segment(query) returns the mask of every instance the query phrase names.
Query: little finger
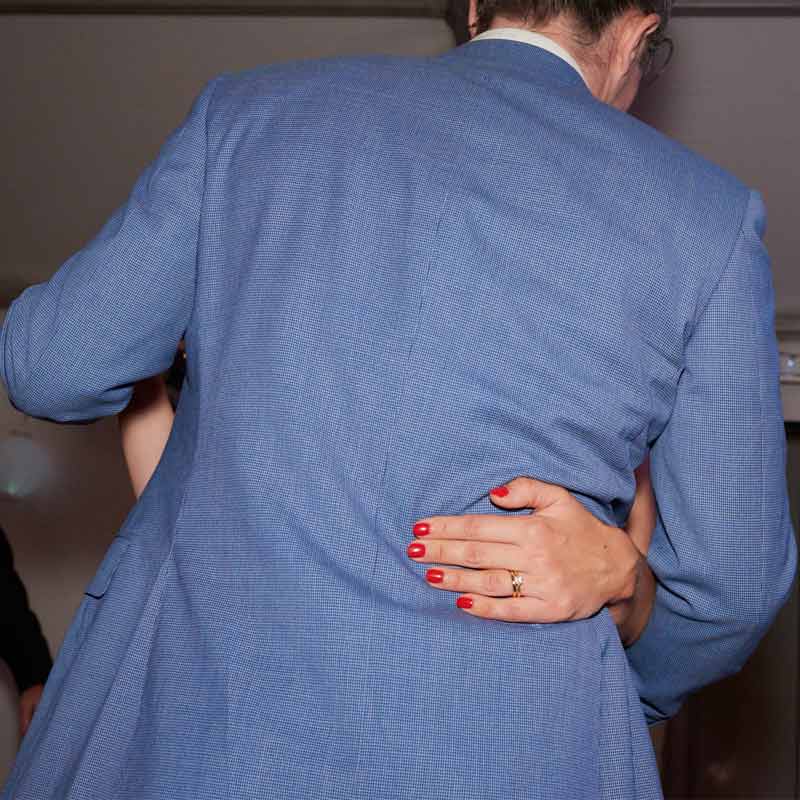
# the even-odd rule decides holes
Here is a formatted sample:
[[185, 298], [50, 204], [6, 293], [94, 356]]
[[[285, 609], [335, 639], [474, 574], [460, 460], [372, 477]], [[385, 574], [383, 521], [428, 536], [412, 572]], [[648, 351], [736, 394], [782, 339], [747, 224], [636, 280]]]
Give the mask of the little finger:
[[551, 623], [565, 621], [556, 610], [547, 603], [535, 597], [529, 596], [518, 598], [494, 598], [476, 594], [460, 595], [456, 604], [458, 608], [471, 615], [482, 618], [517, 623]]

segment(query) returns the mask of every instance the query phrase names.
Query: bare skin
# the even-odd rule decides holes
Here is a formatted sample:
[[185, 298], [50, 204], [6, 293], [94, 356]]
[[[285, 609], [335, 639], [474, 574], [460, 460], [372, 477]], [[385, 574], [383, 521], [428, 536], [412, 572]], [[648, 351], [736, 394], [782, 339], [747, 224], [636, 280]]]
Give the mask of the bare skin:
[[637, 576], [634, 591], [630, 598], [609, 605], [611, 616], [617, 626], [622, 642], [626, 647], [632, 645], [641, 634], [646, 626], [653, 608], [656, 590], [656, 581], [654, 575], [647, 562], [647, 555], [657, 519], [657, 505], [650, 478], [649, 458], [636, 471], [637, 486], [635, 499], [625, 527], [632, 543], [637, 549], [640, 556], [637, 562]]
[[30, 687], [21, 693], [19, 701], [19, 730], [20, 738], [23, 738], [26, 734], [30, 725], [36, 709], [39, 704], [44, 688], [42, 684], [37, 684]]
[[155, 471], [165, 447], [171, 431], [174, 415], [163, 379], [158, 375], [136, 385], [131, 403], [119, 416], [119, 423], [123, 450], [134, 493], [137, 499], [141, 494]]

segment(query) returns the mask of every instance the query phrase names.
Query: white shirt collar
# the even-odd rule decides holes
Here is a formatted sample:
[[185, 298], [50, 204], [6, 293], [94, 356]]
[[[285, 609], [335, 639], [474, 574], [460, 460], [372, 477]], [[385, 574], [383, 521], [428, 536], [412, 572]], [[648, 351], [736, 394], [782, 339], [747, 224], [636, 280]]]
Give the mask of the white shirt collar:
[[472, 42], [483, 40], [498, 39], [509, 40], [533, 45], [545, 50], [560, 58], [572, 67], [581, 77], [586, 84], [586, 79], [576, 61], [566, 50], [553, 40], [539, 33], [519, 28], [492, 28], [473, 38]]

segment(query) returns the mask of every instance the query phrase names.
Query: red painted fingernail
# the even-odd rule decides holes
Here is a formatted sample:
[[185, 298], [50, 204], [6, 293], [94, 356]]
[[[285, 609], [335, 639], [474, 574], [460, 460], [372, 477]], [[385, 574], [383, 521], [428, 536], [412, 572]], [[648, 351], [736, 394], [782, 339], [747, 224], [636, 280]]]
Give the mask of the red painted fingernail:
[[415, 541], [414, 543], [410, 544], [407, 550], [408, 555], [412, 558], [417, 558], [425, 556], [426, 549], [424, 545]]
[[509, 492], [508, 488], [504, 486], [499, 486], [491, 489], [490, 493], [492, 496], [500, 498], [508, 496]]
[[444, 572], [439, 569], [431, 569], [427, 571], [426, 576], [427, 581], [431, 583], [438, 584], [442, 583], [444, 579]]
[[471, 609], [473, 606], [473, 600], [471, 597], [463, 596], [459, 597], [456, 604], [458, 608], [465, 609]]
[[415, 536], [422, 537], [429, 535], [430, 531], [430, 527], [428, 523], [420, 522], [415, 525], [413, 529], [413, 533]]

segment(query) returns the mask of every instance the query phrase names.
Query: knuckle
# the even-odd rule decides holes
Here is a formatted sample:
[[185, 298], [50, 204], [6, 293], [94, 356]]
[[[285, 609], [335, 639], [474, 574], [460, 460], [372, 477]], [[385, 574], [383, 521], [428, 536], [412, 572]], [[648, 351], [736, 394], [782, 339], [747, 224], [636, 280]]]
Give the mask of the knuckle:
[[425, 552], [424, 561], [439, 562], [443, 560], [443, 546], [437, 542], [429, 542], [425, 544]]
[[568, 620], [572, 618], [575, 612], [575, 605], [571, 594], [557, 597], [553, 604], [556, 612], [561, 620]]
[[536, 517], [530, 517], [525, 523], [525, 533], [520, 543], [529, 553], [541, 553], [547, 545], [547, 535], [549, 523], [542, 520]]
[[463, 518], [463, 525], [462, 532], [465, 539], [477, 539], [479, 534], [479, 518], [474, 515], [468, 515]]
[[478, 543], [473, 542], [466, 545], [464, 549], [464, 565], [471, 567], [480, 567], [484, 562], [483, 546]]
[[481, 616], [493, 619], [502, 619], [501, 611], [497, 602], [492, 600], [484, 600], [480, 605]]
[[536, 525], [535, 526], [538, 534], [542, 537], [551, 537], [558, 531], [561, 520], [559, 519], [555, 521], [550, 518], [540, 518], [535, 518]]
[[448, 589], [461, 592], [466, 590], [463, 572], [459, 570], [446, 570], [444, 574], [444, 583]]
[[526, 537], [519, 542], [518, 545], [526, 562], [534, 563], [541, 554], [541, 548], [530, 537]]
[[483, 586], [484, 594], [492, 596], [506, 594], [508, 578], [501, 573], [493, 571], [486, 571], [483, 576]]

